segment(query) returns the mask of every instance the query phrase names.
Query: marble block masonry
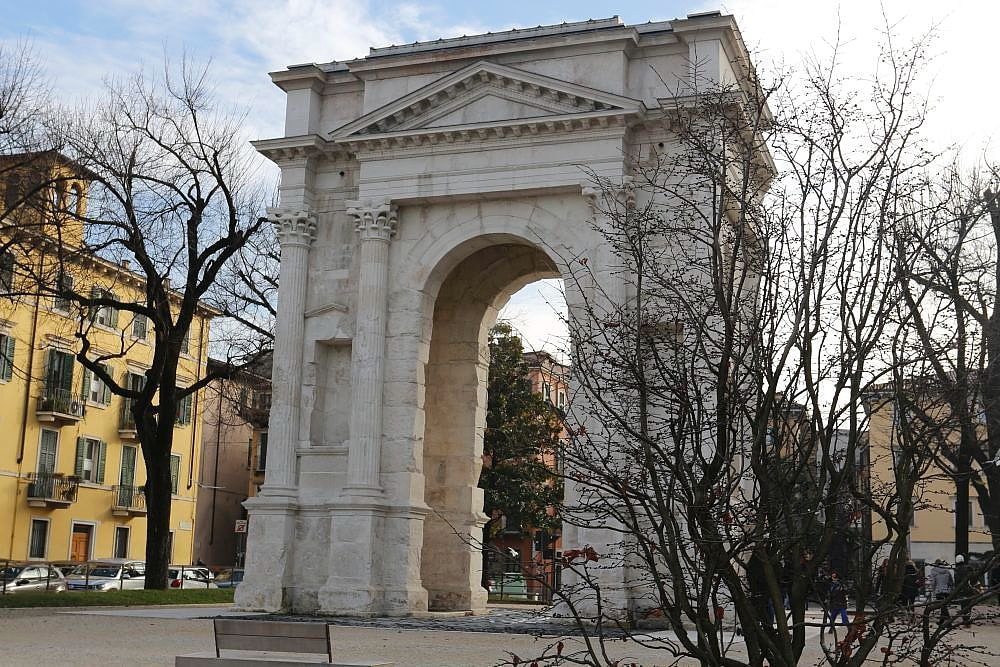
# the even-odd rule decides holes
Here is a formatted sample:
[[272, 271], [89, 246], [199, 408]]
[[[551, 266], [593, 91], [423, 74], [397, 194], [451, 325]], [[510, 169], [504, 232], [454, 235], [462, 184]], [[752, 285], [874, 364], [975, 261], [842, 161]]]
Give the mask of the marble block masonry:
[[[281, 239], [281, 265], [267, 475], [261, 494], [245, 502], [250, 517], [245, 580], [235, 592], [239, 608], [347, 615], [404, 615], [433, 610], [484, 610], [487, 595], [481, 584], [482, 492], [478, 486], [486, 405], [487, 333], [506, 301], [516, 290], [538, 279], [567, 276], [564, 258], [589, 257], [594, 285], [566, 289], [568, 309], [580, 318], [584, 288], [624, 298], [625, 282], [598, 231], [602, 215], [594, 200], [593, 177], [626, 185], [642, 157], [671, 144], [668, 108], [696, 92], [695, 79], [739, 83], [746, 78], [747, 53], [733, 18], [712, 12], [667, 22], [627, 25], [613, 18], [372, 49], [367, 57], [344, 62], [298, 65], [270, 75], [287, 96], [285, 136], [253, 143], [281, 169], [280, 207], [268, 211]], [[621, 538], [607, 529], [564, 527], [564, 548], [611, 544]], [[621, 569], [604, 572], [606, 604], [628, 609], [632, 592]], [[654, 196], [636, 187], [632, 197]]]

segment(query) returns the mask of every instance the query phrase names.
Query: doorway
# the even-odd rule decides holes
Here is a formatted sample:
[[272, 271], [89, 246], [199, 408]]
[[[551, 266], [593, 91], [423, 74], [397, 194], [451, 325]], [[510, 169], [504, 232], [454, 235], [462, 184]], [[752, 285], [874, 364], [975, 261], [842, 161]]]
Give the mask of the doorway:
[[74, 523], [72, 529], [70, 553], [70, 560], [77, 562], [84, 562], [90, 560], [93, 534], [93, 525], [87, 524]]

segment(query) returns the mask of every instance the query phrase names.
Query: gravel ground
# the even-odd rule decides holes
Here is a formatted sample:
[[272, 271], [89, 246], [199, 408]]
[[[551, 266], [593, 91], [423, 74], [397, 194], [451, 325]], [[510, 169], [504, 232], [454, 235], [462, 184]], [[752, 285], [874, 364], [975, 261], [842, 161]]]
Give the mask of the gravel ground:
[[[213, 650], [212, 621], [193, 617], [221, 611], [225, 608], [175, 608], [168, 613], [162, 607], [154, 609], [80, 609], [69, 613], [59, 609], [0, 609], [0, 666], [37, 667], [72, 665], [77, 667], [148, 666], [171, 666], [176, 654]], [[537, 654], [556, 640], [530, 635], [554, 629], [524, 610], [498, 609], [487, 616], [416, 619], [330, 619], [335, 658], [346, 661], [378, 658], [395, 662], [398, 667], [487, 667], [503, 661], [508, 651], [525, 658]], [[694, 662], [671, 663], [662, 652], [644, 649], [633, 642], [616, 642], [609, 645], [612, 656], [650, 667], [669, 664], [690, 665]], [[955, 641], [966, 646], [982, 646], [1000, 655], [1000, 628], [993, 625], [958, 631]], [[809, 640], [810, 647], [800, 664], [815, 665], [820, 654], [818, 635], [813, 632]], [[1000, 665], [1000, 657], [976, 662], [955, 661], [951, 664]], [[567, 652], [579, 639], [565, 638]]]

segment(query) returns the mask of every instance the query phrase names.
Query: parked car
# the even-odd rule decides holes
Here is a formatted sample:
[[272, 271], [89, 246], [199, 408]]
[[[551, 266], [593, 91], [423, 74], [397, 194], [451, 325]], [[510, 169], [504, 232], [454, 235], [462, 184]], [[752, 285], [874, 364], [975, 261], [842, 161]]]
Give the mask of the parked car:
[[214, 589], [218, 587], [213, 580], [214, 576], [207, 567], [199, 566], [185, 566], [171, 565], [168, 570], [168, 586], [171, 588], [189, 589], [194, 588], [209, 588]]
[[110, 559], [101, 561], [94, 561], [81, 565], [67, 578], [69, 590], [80, 590], [103, 591], [126, 589], [142, 589], [145, 585], [145, 562], [122, 559]]
[[214, 580], [219, 588], [234, 588], [243, 581], [244, 575], [244, 570], [241, 568], [222, 570]]
[[83, 563], [76, 561], [54, 561], [49, 563], [50, 566], [60, 571], [64, 577], [68, 577], [73, 574], [77, 568], [81, 567]]
[[0, 593], [9, 594], [32, 592], [61, 592], [67, 590], [67, 580], [57, 568], [32, 563], [8, 564], [0, 572]]

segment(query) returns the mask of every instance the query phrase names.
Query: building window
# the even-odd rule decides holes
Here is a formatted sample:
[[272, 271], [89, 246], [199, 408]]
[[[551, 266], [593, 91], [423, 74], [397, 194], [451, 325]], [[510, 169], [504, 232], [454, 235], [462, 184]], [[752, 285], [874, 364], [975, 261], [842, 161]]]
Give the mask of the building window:
[[[93, 321], [100, 325], [110, 328], [117, 328], [118, 322], [118, 309], [110, 305], [92, 307], [92, 317]], [[94, 286], [91, 291], [91, 299], [102, 299], [117, 300], [116, 295], [109, 291]]]
[[170, 467], [171, 489], [172, 494], [177, 494], [178, 490], [179, 472], [181, 459], [179, 455], [172, 455], [170, 457]]
[[175, 425], [185, 426], [190, 424], [192, 420], [193, 394], [188, 394], [179, 400], [175, 421]]
[[14, 254], [8, 251], [0, 252], [0, 290], [9, 294], [12, 290], [13, 285], [14, 263]]
[[28, 556], [32, 559], [42, 559], [46, 558], [49, 523], [47, 519], [32, 519], [30, 535]]
[[15, 347], [15, 339], [10, 333], [5, 334], [0, 334], [0, 381], [8, 381], [12, 378]]
[[148, 328], [148, 318], [144, 315], [140, 314], [136, 314], [133, 319], [132, 326], [132, 338], [140, 340], [144, 340], [147, 338]]
[[[110, 387], [96, 374], [85, 368], [84, 375], [84, 380], [85, 394], [88, 401], [94, 404], [106, 406], [110, 404], [112, 395]], [[114, 376], [111, 367], [105, 364], [99, 364], [107, 375]]]
[[99, 484], [103, 484], [104, 478], [106, 455], [106, 443], [98, 439], [86, 437], [79, 437], [77, 443], [75, 474], [82, 480]]
[[264, 431], [259, 434], [258, 443], [258, 451], [256, 471], [259, 472], [264, 472], [266, 469], [266, 462], [268, 442], [268, 431]]
[[124, 526], [115, 526], [114, 545], [114, 557], [123, 559], [128, 557], [129, 528]]
[[81, 189], [80, 185], [74, 183], [69, 189], [66, 200], [66, 211], [73, 215], [82, 215], [82, 202]]
[[[968, 528], [974, 528], [974, 510], [971, 498], [968, 502]], [[957, 525], [957, 498], [952, 496], [953, 518], [953, 526]]]
[[551, 387], [549, 383], [543, 381], [542, 386], [542, 395], [543, 399], [551, 403]]
[[557, 404], [560, 409], [565, 409], [566, 405], [566, 395], [564, 391], [558, 391], [558, 400]]
[[48, 353], [46, 379], [46, 389], [52, 392], [58, 391], [63, 392], [65, 396], [59, 396], [49, 393], [50, 398], [69, 398], [72, 390], [74, 358], [73, 354], [60, 350], [50, 349]]
[[73, 276], [64, 273], [58, 277], [57, 284], [56, 295], [53, 302], [53, 309], [65, 313], [69, 313], [71, 309], [72, 299], [71, 299], [74, 282]]
[[180, 352], [183, 354], [189, 354], [190, 346], [190, 329], [185, 331], [185, 332], [183, 337], [181, 341]]

